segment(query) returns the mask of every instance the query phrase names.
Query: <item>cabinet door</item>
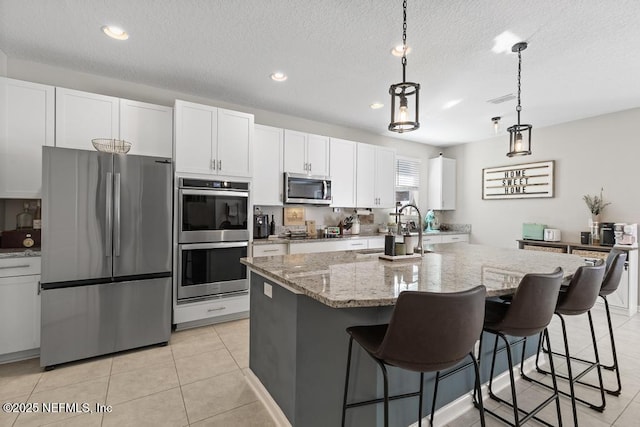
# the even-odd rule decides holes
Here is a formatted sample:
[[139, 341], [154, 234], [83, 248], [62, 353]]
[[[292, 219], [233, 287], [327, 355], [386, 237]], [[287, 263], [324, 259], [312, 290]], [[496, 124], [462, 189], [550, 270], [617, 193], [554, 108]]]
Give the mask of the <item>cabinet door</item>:
[[265, 126], [255, 125], [255, 138], [253, 148], [253, 156], [255, 160], [253, 163], [253, 174], [252, 189], [251, 193], [254, 205], [282, 205], [283, 185], [283, 137], [284, 133], [282, 129]]
[[33, 349], [40, 347], [40, 298], [38, 291], [40, 276], [36, 275], [0, 278], [0, 351], [4, 354]]
[[54, 87], [4, 78], [0, 78], [0, 198], [41, 198], [42, 168], [42, 145], [54, 146]]
[[455, 210], [456, 204], [456, 161], [453, 159], [443, 158], [442, 171], [442, 210]]
[[223, 109], [218, 109], [217, 156], [217, 173], [222, 175], [244, 177], [251, 177], [252, 169], [252, 159], [254, 124], [254, 115]]
[[309, 135], [307, 144], [307, 162], [308, 162], [311, 175], [324, 176], [328, 176], [330, 168], [329, 163], [329, 138], [327, 137], [316, 135]]
[[55, 136], [56, 146], [60, 147], [90, 150], [94, 150], [91, 140], [97, 138], [119, 138], [119, 98], [61, 88], [56, 88], [56, 101]]
[[284, 172], [305, 174], [308, 173], [307, 148], [308, 134], [284, 129]]
[[376, 147], [375, 174], [376, 207], [381, 208], [393, 208], [395, 204], [395, 150], [383, 147]]
[[169, 107], [151, 104], [124, 99], [120, 99], [120, 138], [132, 143], [131, 154], [172, 158], [173, 142], [173, 109]]
[[369, 207], [376, 207], [375, 180], [376, 147], [368, 144], [357, 143], [357, 178], [356, 203], [358, 207], [366, 208]]
[[330, 138], [330, 174], [332, 181], [332, 205], [338, 207], [356, 207], [356, 175], [357, 143], [350, 141], [334, 138]]
[[215, 174], [214, 162], [218, 159], [214, 158], [213, 145], [217, 132], [217, 108], [177, 100], [175, 104], [175, 123], [176, 131], [175, 152], [176, 172]]

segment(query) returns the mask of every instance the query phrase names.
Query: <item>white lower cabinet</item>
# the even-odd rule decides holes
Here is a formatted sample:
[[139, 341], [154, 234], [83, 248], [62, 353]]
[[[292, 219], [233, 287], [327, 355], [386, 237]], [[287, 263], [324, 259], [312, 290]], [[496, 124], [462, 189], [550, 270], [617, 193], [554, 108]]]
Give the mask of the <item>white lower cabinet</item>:
[[211, 318], [234, 315], [238, 315], [249, 311], [249, 294], [239, 296], [223, 298], [175, 306], [173, 323], [180, 324], [196, 321], [201, 321]]
[[380, 237], [360, 238], [327, 240], [329, 241], [307, 242], [291, 243], [289, 247], [289, 253], [292, 254], [315, 253], [352, 250], [377, 249], [384, 247], [384, 236]]
[[427, 234], [423, 235], [423, 244], [427, 245], [428, 244], [446, 243], [467, 242], [469, 241], [469, 234], [465, 233], [461, 234]]
[[254, 257], [268, 256], [285, 255], [288, 253], [288, 243], [278, 243], [276, 244], [265, 244], [253, 245], [252, 250], [253, 254], [251, 255]]
[[38, 291], [40, 282], [40, 258], [14, 258], [0, 260], [0, 354], [7, 354], [36, 349], [40, 347], [40, 296]]

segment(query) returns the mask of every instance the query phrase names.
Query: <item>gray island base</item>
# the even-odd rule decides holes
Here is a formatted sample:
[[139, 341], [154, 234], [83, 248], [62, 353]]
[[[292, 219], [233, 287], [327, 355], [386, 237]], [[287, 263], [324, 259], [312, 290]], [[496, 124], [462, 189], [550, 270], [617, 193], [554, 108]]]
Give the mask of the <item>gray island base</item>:
[[[455, 243], [436, 245], [421, 259], [399, 262], [379, 260], [377, 253], [355, 251], [252, 258], [242, 260], [251, 270], [250, 335], [250, 369], [280, 408], [292, 426], [340, 426], [348, 343], [347, 326], [385, 323], [389, 320], [395, 300], [402, 290], [416, 290], [436, 292], [453, 292], [471, 288], [479, 284], [486, 285], [489, 297], [513, 293], [525, 273], [547, 273], [560, 266], [568, 279], [584, 261], [576, 255], [546, 253]], [[358, 346], [354, 345], [349, 401], [373, 399], [383, 396], [381, 370]], [[469, 393], [473, 388], [473, 367], [468, 366], [440, 383], [437, 409]], [[390, 405], [390, 426], [408, 426], [418, 420], [418, 397], [392, 401]], [[382, 405], [369, 405], [347, 410], [346, 426], [382, 426]], [[419, 387], [419, 374], [392, 368], [389, 372], [390, 395], [417, 391]], [[421, 414], [423, 418], [430, 413], [435, 374], [425, 374], [425, 398]], [[487, 361], [493, 342], [493, 338], [484, 341], [481, 368], [482, 381], [487, 382], [490, 365]], [[537, 339], [528, 343], [527, 357], [535, 353]], [[506, 370], [505, 357], [499, 357], [498, 371]], [[425, 322], [438, 322], [425, 313]]]

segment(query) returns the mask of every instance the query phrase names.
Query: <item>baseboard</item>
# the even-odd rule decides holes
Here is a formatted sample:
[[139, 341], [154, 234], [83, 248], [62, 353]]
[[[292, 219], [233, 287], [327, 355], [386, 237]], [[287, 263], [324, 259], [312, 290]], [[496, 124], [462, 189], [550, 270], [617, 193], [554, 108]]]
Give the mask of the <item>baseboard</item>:
[[39, 357], [40, 353], [39, 347], [34, 349], [0, 355], [0, 364], [11, 363]]
[[264, 386], [256, 375], [248, 368], [244, 372], [247, 382], [256, 394], [271, 416], [277, 427], [291, 427], [291, 424], [281, 409]]
[[242, 312], [234, 313], [226, 315], [206, 318], [198, 320], [191, 321], [175, 324], [175, 330], [178, 331], [204, 326], [227, 322], [249, 318], [249, 311], [244, 311]]

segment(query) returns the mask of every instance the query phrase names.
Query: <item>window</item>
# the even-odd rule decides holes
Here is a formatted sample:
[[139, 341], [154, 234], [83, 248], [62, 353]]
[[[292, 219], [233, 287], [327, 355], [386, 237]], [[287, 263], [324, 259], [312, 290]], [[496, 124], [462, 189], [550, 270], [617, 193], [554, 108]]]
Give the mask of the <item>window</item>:
[[396, 195], [396, 202], [401, 204], [412, 203], [418, 204], [418, 197], [420, 182], [420, 169], [421, 163], [419, 159], [418, 160], [404, 157], [396, 157], [396, 175], [395, 179]]

